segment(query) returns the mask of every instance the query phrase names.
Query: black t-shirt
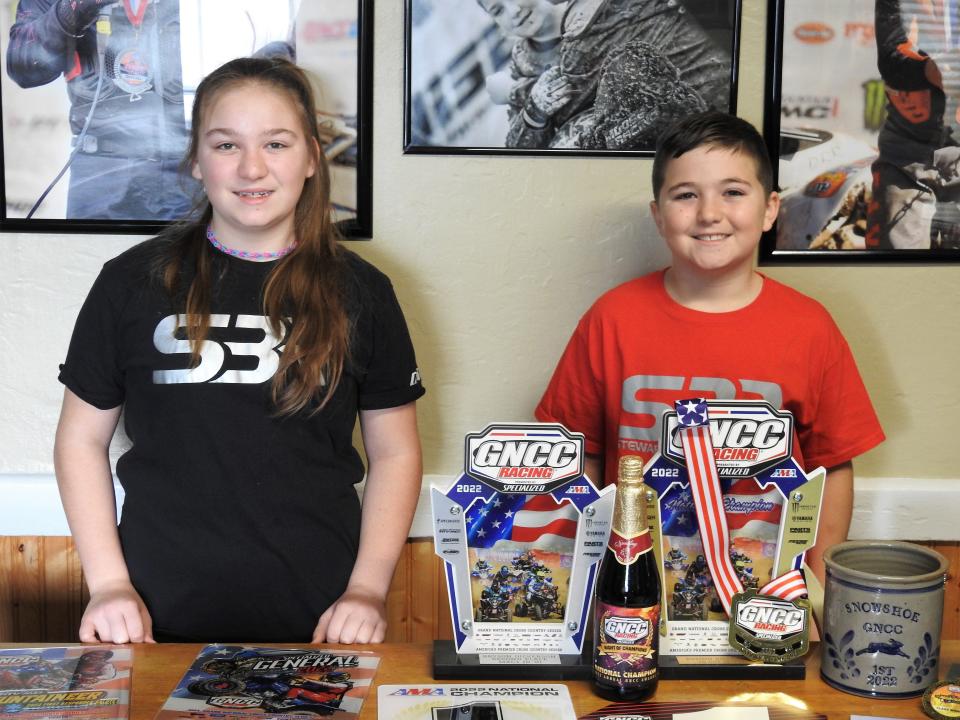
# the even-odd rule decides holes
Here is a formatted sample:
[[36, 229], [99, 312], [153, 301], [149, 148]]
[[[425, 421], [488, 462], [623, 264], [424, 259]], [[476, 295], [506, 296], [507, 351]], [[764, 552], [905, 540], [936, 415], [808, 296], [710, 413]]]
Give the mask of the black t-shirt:
[[282, 345], [261, 313], [261, 287], [273, 264], [249, 262], [218, 253], [214, 254], [216, 282], [211, 305], [211, 328], [197, 367], [189, 370], [189, 347], [181, 327], [174, 336], [178, 309], [149, 271], [158, 241], [152, 239], [106, 263], [79, 314], [60, 380], [81, 399], [103, 410], [123, 405], [123, 423], [132, 446], [118, 461], [116, 471], [125, 493], [119, 534], [132, 581], [146, 603], [159, 634], [198, 641], [308, 641], [320, 615], [344, 590], [358, 550], [360, 509], [354, 486], [364, 475], [363, 463], [351, 440], [358, 411], [397, 407], [419, 398], [424, 392], [404, 319], [388, 277], [352, 253], [346, 252], [344, 287], [352, 330], [349, 362], [334, 395], [321, 413], [276, 418], [269, 397], [270, 383]]

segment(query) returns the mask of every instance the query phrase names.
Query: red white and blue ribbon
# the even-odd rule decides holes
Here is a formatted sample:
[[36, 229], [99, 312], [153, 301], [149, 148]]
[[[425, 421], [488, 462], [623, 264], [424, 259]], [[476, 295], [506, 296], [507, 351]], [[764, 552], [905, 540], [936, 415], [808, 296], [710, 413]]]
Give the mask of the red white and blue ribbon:
[[[678, 430], [683, 448], [705, 557], [720, 600], [726, 613], [730, 614], [731, 600], [736, 593], [744, 591], [730, 558], [730, 542], [710, 432], [707, 402], [701, 398], [675, 402], [678, 422]], [[807, 594], [804, 578], [799, 570], [793, 570], [767, 584], [758, 592], [791, 601]]]

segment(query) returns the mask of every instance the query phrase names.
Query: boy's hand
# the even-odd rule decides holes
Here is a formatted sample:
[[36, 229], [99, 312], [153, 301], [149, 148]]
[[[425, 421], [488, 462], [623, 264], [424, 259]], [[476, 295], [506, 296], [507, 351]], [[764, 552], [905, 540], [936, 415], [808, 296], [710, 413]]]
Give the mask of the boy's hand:
[[558, 66], [551, 66], [538, 79], [532, 88], [530, 94], [529, 103], [532, 107], [531, 115], [538, 115], [542, 118], [550, 117], [558, 111], [569, 102], [574, 89], [572, 84], [568, 78], [564, 76]]
[[129, 582], [119, 582], [104, 587], [93, 593], [83, 615], [79, 630], [79, 637], [82, 642], [123, 644], [128, 643], [155, 642], [152, 636], [152, 620], [146, 607], [139, 595]]
[[384, 639], [387, 625], [384, 601], [363, 590], [348, 587], [341, 597], [328, 608], [321, 616], [313, 635], [312, 643], [331, 643], [354, 644], [381, 643]]

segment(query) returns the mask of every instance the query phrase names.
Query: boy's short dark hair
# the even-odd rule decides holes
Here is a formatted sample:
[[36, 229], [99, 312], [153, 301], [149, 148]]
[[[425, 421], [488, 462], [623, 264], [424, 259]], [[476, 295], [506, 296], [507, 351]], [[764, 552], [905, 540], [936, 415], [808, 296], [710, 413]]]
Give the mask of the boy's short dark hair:
[[658, 138], [652, 173], [654, 200], [658, 199], [665, 179], [666, 168], [670, 160], [678, 158], [687, 152], [703, 146], [711, 146], [742, 153], [754, 159], [757, 169], [757, 177], [766, 194], [773, 192], [773, 175], [771, 161], [764, 141], [759, 133], [749, 122], [728, 113], [709, 111], [691, 115], [668, 127]]

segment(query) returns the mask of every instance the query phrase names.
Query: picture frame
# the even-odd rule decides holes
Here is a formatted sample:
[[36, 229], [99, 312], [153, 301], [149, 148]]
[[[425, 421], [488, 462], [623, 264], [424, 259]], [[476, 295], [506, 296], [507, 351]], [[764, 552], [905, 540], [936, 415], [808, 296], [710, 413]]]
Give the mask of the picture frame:
[[543, 0], [528, 12], [510, 13], [517, 0], [405, 0], [405, 67], [404, 152], [410, 154], [455, 154], [583, 156], [653, 156], [656, 137], [669, 122], [700, 108], [735, 112], [741, 12], [741, 0], [675, 0], [669, 3], [629, 2], [612, 7], [603, 0]]
[[[923, 20], [921, 0], [895, 0], [905, 19], [894, 24], [886, 12], [876, 24], [873, 0], [769, 0], [764, 132], [774, 169], [775, 187], [780, 190], [781, 205], [777, 223], [760, 241], [759, 264], [932, 263], [960, 261], [960, 195], [954, 188], [960, 179], [951, 170], [942, 172], [933, 158], [953, 152], [954, 139], [939, 148], [926, 142], [922, 155], [903, 133], [926, 132], [921, 126], [943, 117], [944, 137], [960, 138], [954, 102], [938, 115], [935, 88], [915, 88], [921, 95], [912, 95], [895, 77], [881, 78], [877, 54], [889, 58], [905, 40], [921, 44], [917, 62], [935, 61], [950, 43], [938, 47], [936, 22]], [[916, 127], [905, 125], [897, 103], [909, 113], [903, 102], [927, 97], [928, 119]]]
[[[17, 20], [17, 9], [32, 0], [0, 4], [0, 114], [2, 130], [0, 165], [0, 232], [155, 234], [185, 214], [200, 188], [191, 180], [175, 177], [187, 140], [192, 93], [203, 76], [231, 58], [254, 54], [293, 56], [314, 81], [321, 133], [331, 172], [331, 193], [339, 230], [348, 239], [372, 237], [372, 122], [373, 0], [287, 1], [280, 3], [263, 0], [181, 0], [180, 4], [157, 0], [121, 0], [105, 5], [97, 20], [68, 41], [74, 53], [70, 69], [45, 67], [40, 76], [29, 43], [10, 31]], [[177, 22], [179, 35], [164, 30]], [[150, 36], [147, 44], [131, 38]]]

